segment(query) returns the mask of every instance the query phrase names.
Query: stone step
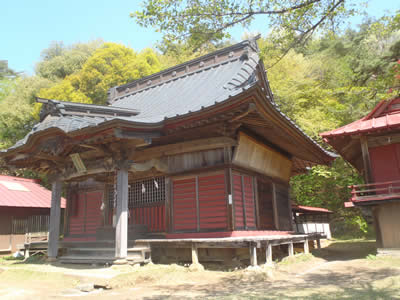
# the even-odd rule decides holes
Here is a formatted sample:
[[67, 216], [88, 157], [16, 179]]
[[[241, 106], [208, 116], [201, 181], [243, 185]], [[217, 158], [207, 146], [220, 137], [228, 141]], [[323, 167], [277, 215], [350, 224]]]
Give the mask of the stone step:
[[65, 256], [60, 257], [58, 261], [61, 263], [82, 264], [103, 263], [112, 263], [116, 260], [115, 257], [105, 256], [92, 256], [88, 257], [88, 256], [67, 255]]

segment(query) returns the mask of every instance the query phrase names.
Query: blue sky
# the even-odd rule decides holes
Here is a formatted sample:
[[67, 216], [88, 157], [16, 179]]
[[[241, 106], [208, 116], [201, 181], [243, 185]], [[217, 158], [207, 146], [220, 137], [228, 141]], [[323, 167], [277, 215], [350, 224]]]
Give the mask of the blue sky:
[[[133, 19], [129, 18], [129, 13], [139, 9], [141, 1], [134, 0], [8, 0], [1, 4], [0, 23], [0, 60], [8, 60], [10, 67], [17, 71], [24, 71], [29, 74], [33, 73], [35, 63], [39, 61], [41, 51], [49, 46], [52, 41], [63, 41], [66, 45], [78, 42], [84, 42], [100, 38], [106, 41], [121, 43], [137, 50], [153, 46], [161, 36], [152, 29], [145, 29], [135, 24]], [[368, 13], [379, 18], [387, 11], [394, 11], [400, 8], [400, 1], [390, 0], [369, 0]], [[264, 21], [259, 19], [247, 30], [254, 32], [266, 33], [268, 29]], [[246, 30], [239, 26], [232, 30], [233, 38], [239, 41]], [[351, 24], [355, 25], [361, 21], [361, 17], [351, 19]]]

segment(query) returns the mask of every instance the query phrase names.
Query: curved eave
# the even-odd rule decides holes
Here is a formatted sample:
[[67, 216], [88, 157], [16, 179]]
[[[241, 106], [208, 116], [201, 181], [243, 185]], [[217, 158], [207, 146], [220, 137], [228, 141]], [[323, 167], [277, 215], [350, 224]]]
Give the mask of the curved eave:
[[316, 142], [304, 132], [288, 117], [282, 112], [280, 110], [274, 102], [265, 99], [265, 94], [259, 87], [257, 90], [258, 97], [256, 98], [259, 99], [258, 104], [264, 109], [258, 111], [262, 112], [266, 117], [273, 117], [276, 123], [280, 124], [281, 127], [288, 129], [292, 136], [299, 142], [312, 152], [315, 156], [316, 163], [324, 164], [328, 164], [338, 157], [337, 155], [328, 151], [324, 149]]

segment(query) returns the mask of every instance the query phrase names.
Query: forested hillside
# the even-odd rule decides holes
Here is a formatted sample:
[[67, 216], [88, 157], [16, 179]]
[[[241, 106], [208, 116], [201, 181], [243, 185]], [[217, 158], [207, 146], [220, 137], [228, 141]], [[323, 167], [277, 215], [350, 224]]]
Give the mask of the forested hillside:
[[[366, 21], [356, 30], [348, 30], [341, 32], [325, 32], [292, 49], [281, 58], [283, 54], [274, 43], [272, 37], [266, 36], [258, 41], [264, 63], [268, 70], [268, 77], [277, 102], [283, 112], [296, 122], [306, 133], [323, 145], [318, 133], [344, 125], [365, 115], [381, 100], [398, 94], [400, 82], [400, 14], [375, 21]], [[123, 84], [227, 45], [229, 42], [210, 43], [206, 46], [193, 48], [189, 45], [174, 43], [140, 51], [136, 51], [123, 45], [96, 40], [88, 43], [82, 43], [66, 46], [60, 42], [55, 42], [47, 49], [43, 50], [41, 60], [36, 64], [35, 74], [31, 76], [19, 75], [8, 69], [0, 69], [0, 148], [7, 148], [23, 137], [38, 120], [39, 105], [35, 103], [35, 96], [53, 99], [86, 103], [105, 104], [108, 90], [112, 86]], [[346, 222], [350, 227], [366, 229], [365, 224], [357, 211], [343, 209], [343, 204], [349, 197], [347, 186], [361, 181], [356, 171], [339, 157], [331, 167], [314, 167], [306, 174], [297, 176], [292, 179], [292, 197], [302, 204], [325, 207], [335, 211], [335, 220], [342, 225], [337, 227], [339, 231], [347, 230], [344, 217], [350, 215]], [[37, 176], [23, 171], [15, 171], [26, 176]]]

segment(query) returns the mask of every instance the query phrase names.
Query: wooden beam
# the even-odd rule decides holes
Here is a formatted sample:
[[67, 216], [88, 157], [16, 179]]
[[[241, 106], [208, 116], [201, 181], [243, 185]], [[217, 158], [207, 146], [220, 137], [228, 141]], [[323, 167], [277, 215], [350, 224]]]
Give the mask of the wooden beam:
[[368, 145], [369, 148], [372, 148], [387, 145], [396, 143], [400, 143], [400, 134], [392, 133], [394, 134], [387, 134], [375, 137], [371, 136], [367, 137]]
[[141, 150], [137, 150], [127, 158], [136, 161], [141, 161], [160, 157], [185, 153], [199, 151], [209, 150], [227, 147], [236, 145], [236, 141], [234, 139], [226, 137], [218, 137], [214, 138], [199, 139], [185, 142], [152, 147], [145, 149]]
[[115, 253], [115, 257], [119, 259], [126, 259], [127, 255], [128, 225], [128, 170], [117, 170], [117, 193], [116, 216], [116, 224]]
[[120, 128], [115, 128], [114, 131], [114, 135], [118, 138], [122, 139], [126, 139], [141, 140], [143, 145], [149, 145], [152, 143], [152, 139], [154, 138], [158, 138], [162, 135], [158, 132], [138, 132], [126, 130], [124, 130]]
[[253, 103], [249, 103], [248, 108], [246, 111], [236, 116], [230, 120], [229, 121], [230, 123], [235, 122], [246, 116], [251, 113], [255, 111], [256, 113], [257, 109], [257, 108], [255, 104]]
[[371, 164], [370, 157], [368, 149], [368, 145], [366, 136], [361, 136], [360, 138], [360, 142], [361, 146], [362, 154], [364, 169], [364, 178], [366, 183], [372, 183], [373, 181], [372, 169]]
[[58, 252], [58, 246], [60, 227], [61, 202], [61, 197], [62, 183], [60, 179], [56, 179], [52, 184], [52, 193], [50, 213], [50, 226], [49, 230], [48, 253], [48, 257], [53, 260], [57, 258]]

